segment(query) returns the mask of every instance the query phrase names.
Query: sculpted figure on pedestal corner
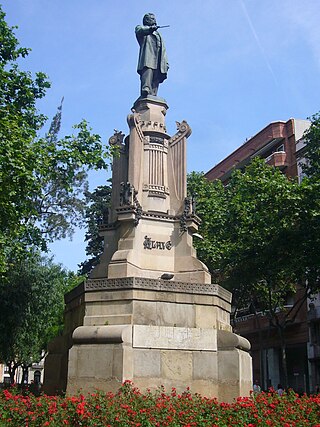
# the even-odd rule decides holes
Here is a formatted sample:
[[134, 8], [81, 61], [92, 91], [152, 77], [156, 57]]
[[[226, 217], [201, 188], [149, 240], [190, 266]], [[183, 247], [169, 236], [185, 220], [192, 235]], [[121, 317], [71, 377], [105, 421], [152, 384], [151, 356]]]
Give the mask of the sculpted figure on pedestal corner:
[[157, 96], [159, 84], [163, 82], [167, 78], [167, 74], [169, 67], [165, 46], [161, 35], [157, 30], [161, 27], [157, 25], [155, 15], [151, 13], [147, 13], [143, 18], [143, 25], [138, 25], [135, 30], [136, 36], [140, 47], [137, 71], [140, 76], [141, 84], [141, 96], [145, 97], [149, 95]]

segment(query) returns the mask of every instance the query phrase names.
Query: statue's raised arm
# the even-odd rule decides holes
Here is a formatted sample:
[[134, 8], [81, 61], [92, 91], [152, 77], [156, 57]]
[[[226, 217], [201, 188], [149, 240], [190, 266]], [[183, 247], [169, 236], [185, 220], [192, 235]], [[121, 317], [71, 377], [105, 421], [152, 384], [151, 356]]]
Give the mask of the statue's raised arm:
[[165, 46], [161, 34], [157, 31], [160, 27], [157, 25], [155, 15], [151, 13], [149, 13], [143, 16], [143, 25], [138, 25], [135, 30], [136, 36], [140, 47], [137, 71], [139, 73], [141, 82], [141, 97], [146, 97], [149, 95], [157, 96], [159, 84], [163, 82], [167, 78], [167, 74], [169, 66]]

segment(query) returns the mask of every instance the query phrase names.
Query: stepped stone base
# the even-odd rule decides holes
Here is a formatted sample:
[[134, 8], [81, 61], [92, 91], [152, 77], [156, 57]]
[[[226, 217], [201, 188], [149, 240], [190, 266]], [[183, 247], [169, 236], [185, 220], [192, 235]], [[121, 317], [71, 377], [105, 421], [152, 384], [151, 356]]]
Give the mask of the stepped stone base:
[[66, 295], [66, 324], [65, 335], [51, 345], [45, 368], [45, 393], [66, 390], [68, 394], [74, 394], [80, 389], [84, 392], [91, 392], [97, 389], [115, 392], [124, 380], [130, 380], [141, 389], [154, 389], [162, 385], [169, 391], [174, 387], [181, 392], [189, 386], [192, 392], [197, 392], [209, 397], [215, 396], [222, 401], [229, 401], [238, 396], [248, 395], [252, 385], [251, 358], [248, 352], [250, 348], [249, 342], [231, 331], [229, 315], [230, 311], [231, 294], [217, 285], [174, 282], [157, 279], [136, 278], [132, 277], [120, 279], [91, 279]]

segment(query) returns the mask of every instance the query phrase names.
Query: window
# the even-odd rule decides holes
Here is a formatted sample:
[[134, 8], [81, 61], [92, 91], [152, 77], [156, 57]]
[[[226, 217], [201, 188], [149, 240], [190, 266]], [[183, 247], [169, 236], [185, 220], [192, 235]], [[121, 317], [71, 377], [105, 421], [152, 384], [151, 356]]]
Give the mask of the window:
[[311, 344], [316, 345], [320, 345], [320, 323], [318, 322], [312, 322], [310, 326], [311, 340]]

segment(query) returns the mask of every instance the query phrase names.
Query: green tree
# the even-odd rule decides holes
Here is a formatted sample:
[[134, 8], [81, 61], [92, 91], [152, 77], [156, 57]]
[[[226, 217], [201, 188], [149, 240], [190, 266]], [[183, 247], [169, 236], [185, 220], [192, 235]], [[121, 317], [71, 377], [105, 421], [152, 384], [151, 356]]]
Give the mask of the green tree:
[[103, 186], [98, 186], [93, 192], [87, 191], [85, 192], [86, 200], [86, 210], [85, 208], [86, 224], [87, 230], [85, 236], [85, 240], [88, 242], [86, 248], [86, 255], [90, 257], [79, 265], [80, 269], [78, 274], [84, 275], [88, 275], [97, 264], [99, 263], [100, 257], [103, 251], [103, 245], [104, 239], [99, 234], [99, 224], [108, 222], [108, 215], [111, 199], [111, 186], [107, 185]]
[[110, 156], [109, 149], [102, 144], [100, 136], [93, 133], [85, 120], [74, 127], [74, 134], [59, 138], [62, 104], [60, 105], [47, 134], [43, 137], [38, 136], [47, 119], [36, 108], [37, 101], [43, 97], [50, 85], [44, 73], [32, 74], [19, 68], [20, 62], [29, 54], [29, 50], [21, 47], [14, 33], [14, 28], [7, 25], [0, 5], [0, 225], [0, 359], [8, 364], [12, 379], [18, 364], [26, 370], [30, 363], [39, 359], [41, 351], [45, 348], [46, 342], [58, 332], [62, 325], [63, 295], [68, 288], [67, 282], [76, 280], [61, 269], [48, 261], [41, 261], [37, 254], [39, 250], [47, 250], [47, 242], [72, 234], [75, 226], [81, 225], [85, 218], [85, 202], [84, 193], [88, 187], [87, 172], [93, 169], [107, 168], [107, 162]]
[[[285, 350], [285, 331], [288, 324], [293, 322], [300, 308], [305, 301], [309, 291], [301, 280], [300, 245], [303, 236], [301, 232], [301, 215], [303, 208], [303, 192], [297, 182], [289, 180], [277, 170], [266, 165], [264, 160], [256, 159], [243, 171], [235, 171], [226, 187], [222, 188], [221, 184], [208, 182], [202, 179], [200, 188], [196, 192], [202, 196], [198, 200], [198, 213], [202, 219], [200, 231], [205, 240], [195, 242], [200, 258], [209, 266], [215, 281], [233, 291], [235, 306], [249, 304], [255, 309], [263, 310], [269, 318], [270, 326], [277, 329], [281, 341], [284, 383], [287, 381]], [[291, 309], [285, 309], [286, 301], [289, 294], [295, 292], [297, 283], [305, 288]], [[215, 201], [210, 200], [218, 187], [219, 191]]]
[[0, 279], [0, 360], [8, 366], [11, 379], [13, 383], [15, 372], [18, 366], [22, 366], [25, 376], [32, 363], [40, 361], [49, 341], [63, 331], [64, 294], [75, 284], [75, 277], [48, 259], [42, 258], [36, 253], [18, 261], [7, 271], [5, 278]]
[[21, 234], [24, 227], [24, 215], [32, 210], [29, 199], [25, 197], [29, 190], [34, 184], [33, 166], [36, 159], [36, 153], [32, 148], [32, 142], [45, 120], [44, 116], [38, 113], [36, 109], [36, 101], [44, 96], [46, 89], [50, 86], [44, 73], [37, 73], [34, 80], [30, 73], [18, 69], [17, 60], [28, 56], [28, 49], [20, 47], [12, 28], [8, 27], [4, 19], [5, 15], [0, 8], [0, 183], [1, 187], [0, 196], [0, 244], [3, 249], [0, 255], [0, 269], [5, 267], [7, 252], [13, 250], [11, 241], [17, 241]]
[[304, 135], [305, 146], [304, 153], [305, 160], [302, 165], [305, 176], [300, 185], [303, 199], [302, 202], [303, 207], [301, 210], [301, 225], [300, 254], [301, 276], [303, 281], [308, 284], [310, 296], [315, 293], [319, 292], [320, 286], [320, 112], [311, 117], [311, 123], [309, 128]]
[[306, 145], [305, 150], [304, 156], [306, 161], [302, 165], [303, 172], [310, 178], [311, 178], [315, 181], [320, 181], [320, 113], [317, 113], [310, 118], [311, 124], [308, 130], [304, 134], [304, 140]]
[[221, 181], [208, 182], [203, 173], [193, 172], [188, 175], [188, 195], [196, 200], [196, 213], [202, 220], [199, 231], [203, 239], [194, 239], [194, 244], [196, 245], [198, 257], [207, 265], [214, 280], [220, 282], [222, 272], [221, 267], [228, 248], [228, 242], [225, 235], [227, 216], [227, 193]]
[[30, 244], [46, 249], [46, 241], [70, 235], [75, 227], [84, 221], [84, 204], [83, 193], [87, 186], [87, 172], [92, 169], [107, 168], [106, 162], [110, 155], [108, 148], [103, 145], [99, 135], [93, 134], [87, 123], [83, 120], [80, 124], [75, 126], [75, 134], [58, 139], [61, 115], [61, 106], [53, 121], [48, 134], [43, 138], [38, 137], [38, 133], [45, 123], [45, 117], [37, 111], [36, 102], [45, 95], [46, 90], [50, 85], [44, 73], [37, 73], [34, 78], [29, 72], [19, 70], [18, 62], [28, 55], [29, 50], [19, 47], [19, 43], [14, 34], [14, 27], [10, 28], [5, 21], [5, 15], [0, 7], [0, 185], [0, 246], [0, 272], [5, 273], [10, 259], [17, 259], [24, 254]]

